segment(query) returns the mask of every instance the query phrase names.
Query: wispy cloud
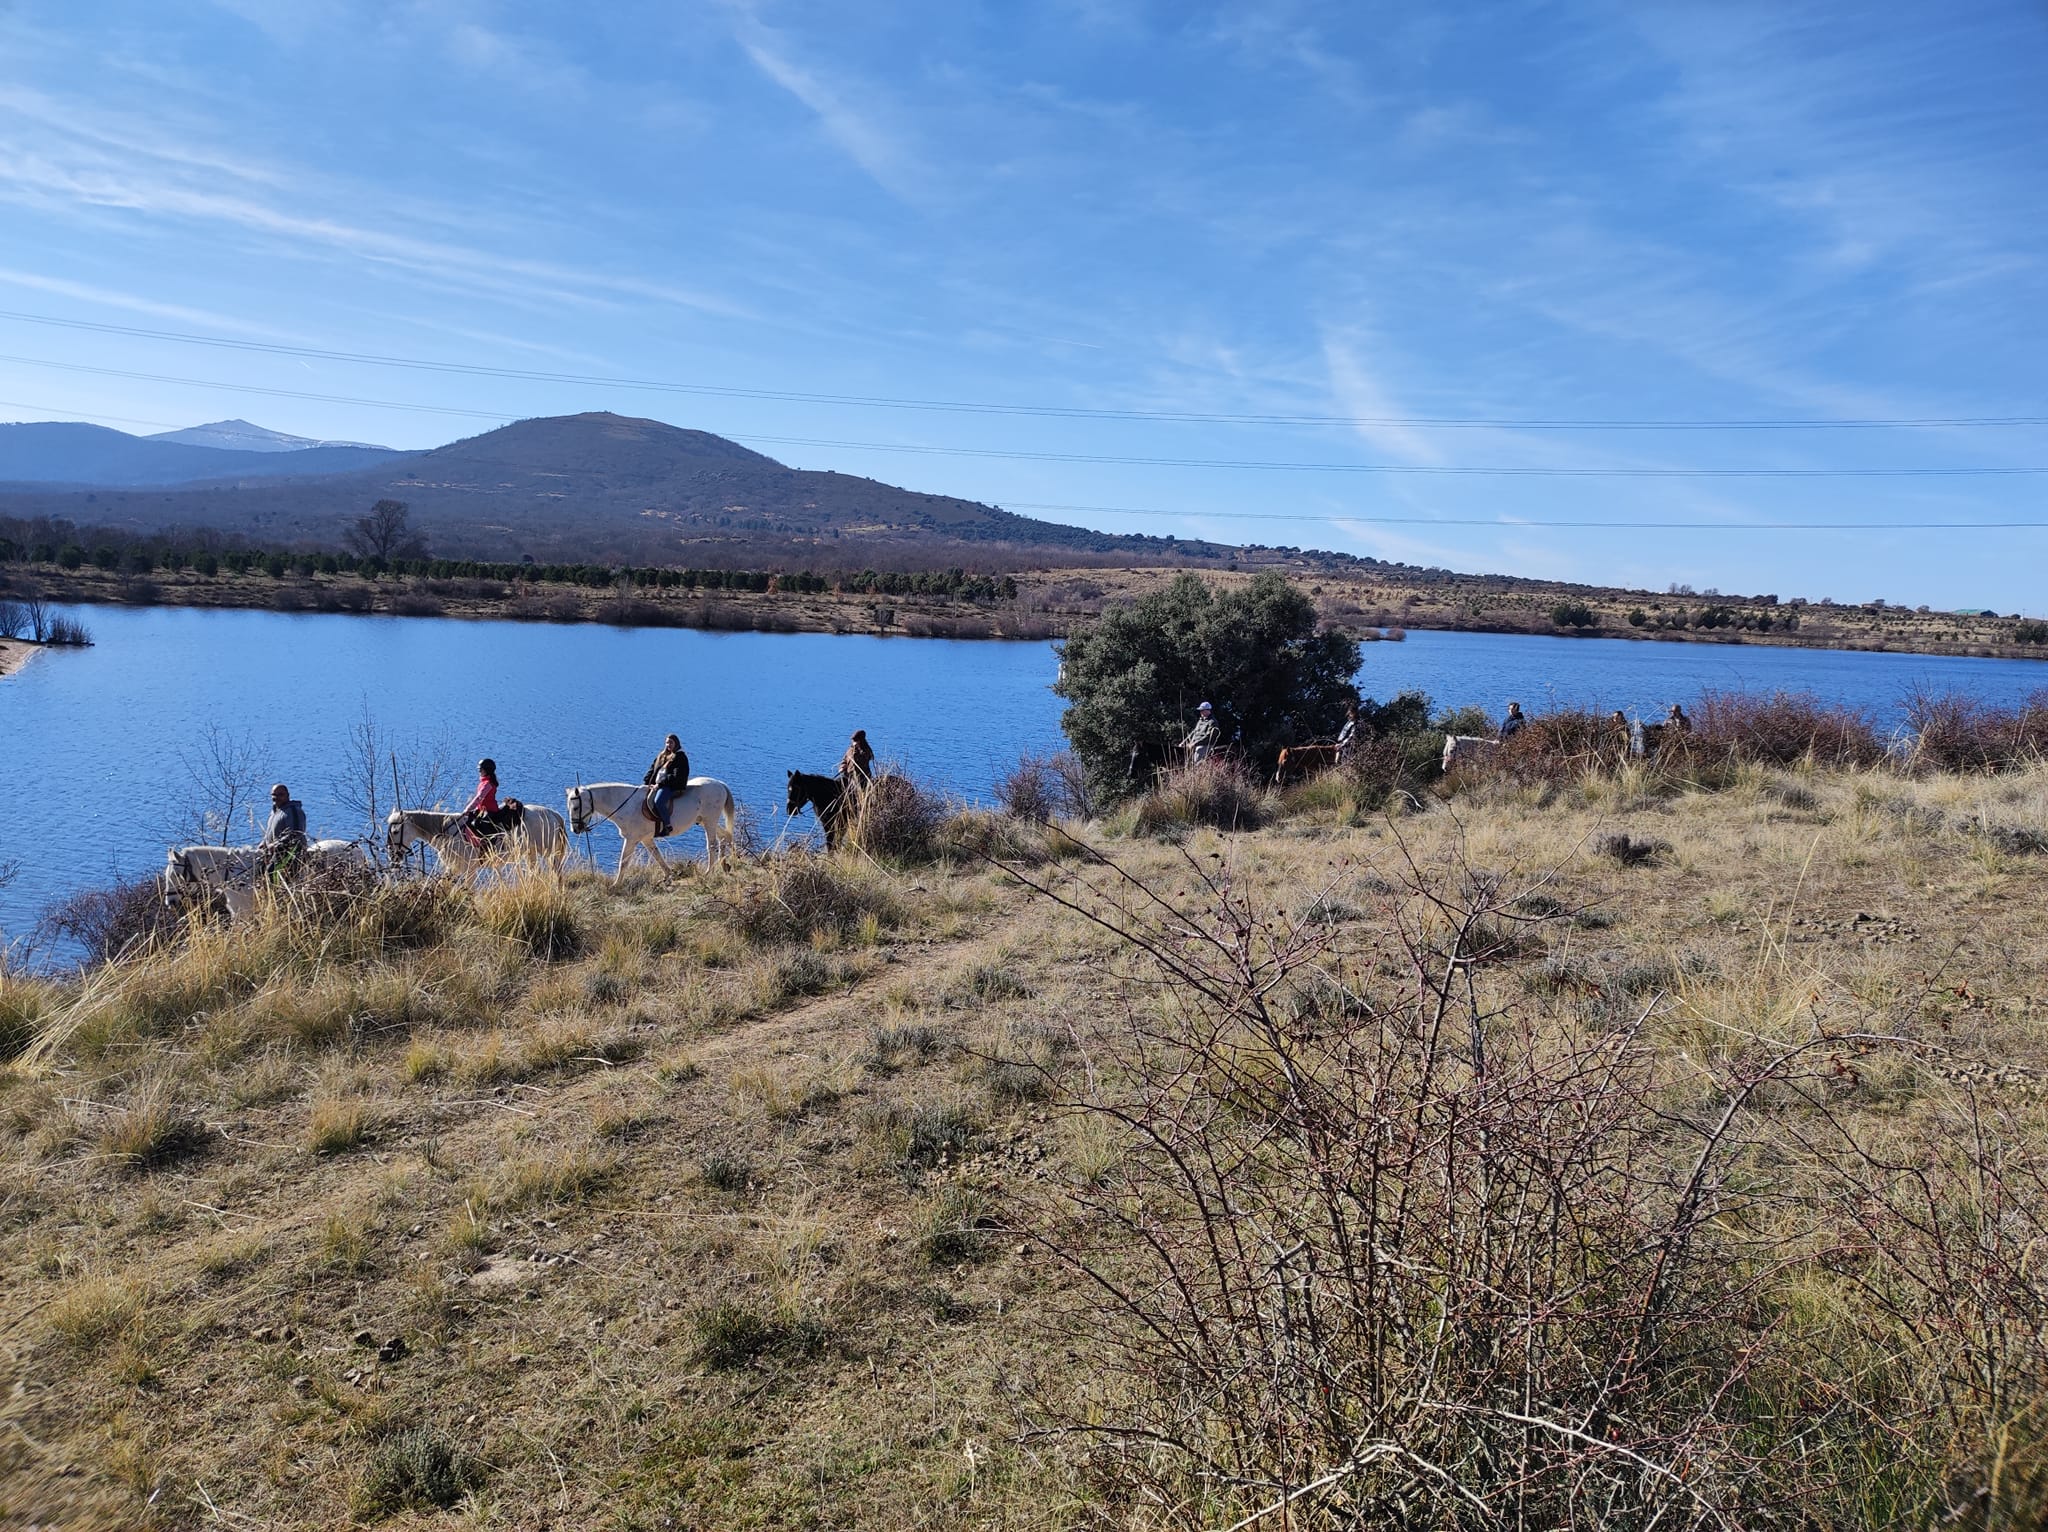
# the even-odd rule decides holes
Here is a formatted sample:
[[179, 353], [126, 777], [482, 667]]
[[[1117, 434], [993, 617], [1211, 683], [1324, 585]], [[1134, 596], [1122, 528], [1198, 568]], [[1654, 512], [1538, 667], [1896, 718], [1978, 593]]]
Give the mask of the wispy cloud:
[[279, 340], [296, 340], [302, 337], [216, 311], [159, 301], [131, 293], [32, 272], [0, 268], [0, 284], [41, 292], [91, 304], [189, 325]]
[[82, 104], [68, 119], [47, 97], [0, 94], [0, 122], [9, 114], [33, 130], [0, 138], [0, 198], [38, 206], [111, 211], [230, 228], [286, 246], [303, 255], [366, 261], [430, 278], [542, 301], [584, 306], [653, 303], [728, 317], [743, 315], [743, 308], [721, 297], [668, 282], [513, 255], [456, 240], [409, 234], [294, 207], [287, 186], [319, 194], [320, 179], [242, 161], [167, 135], [146, 139], [109, 125]]
[[852, 87], [797, 59], [786, 38], [764, 24], [743, 4], [731, 5], [736, 43], [765, 76], [813, 113], [826, 136], [882, 189], [906, 203], [923, 201], [930, 191], [928, 172], [897, 134], [885, 127], [874, 109], [854, 101]]
[[589, 83], [585, 72], [556, 49], [538, 39], [462, 16], [448, 19], [441, 32], [442, 46], [459, 66], [535, 93], [553, 96], [584, 94]]
[[1415, 428], [1387, 422], [1405, 413], [1369, 365], [1365, 357], [1366, 337], [1356, 332], [1347, 334], [1327, 329], [1322, 336], [1322, 352], [1328, 374], [1330, 391], [1340, 413], [1354, 418], [1356, 434], [1375, 447], [1406, 462], [1425, 465], [1441, 464], [1446, 460], [1435, 444]]
[[[1859, 8], [1824, 5], [1729, 12], [1652, 6], [1629, 9], [1631, 25], [1674, 73], [1675, 83], [1657, 105], [1677, 129], [1676, 148], [1716, 167], [1729, 186], [1808, 224], [1820, 236], [1819, 256], [1847, 268], [1886, 260], [1912, 271], [1981, 267], [1986, 257], [2036, 252], [2028, 182], [2038, 193], [2037, 114], [2000, 110], [2000, 104], [2022, 100], [2038, 83], [2039, 17], [1981, 9], [1965, 26], [1869, 29]], [[1987, 54], [1987, 26], [2007, 32], [2007, 46]], [[1986, 79], [1990, 58], [2009, 80]]]

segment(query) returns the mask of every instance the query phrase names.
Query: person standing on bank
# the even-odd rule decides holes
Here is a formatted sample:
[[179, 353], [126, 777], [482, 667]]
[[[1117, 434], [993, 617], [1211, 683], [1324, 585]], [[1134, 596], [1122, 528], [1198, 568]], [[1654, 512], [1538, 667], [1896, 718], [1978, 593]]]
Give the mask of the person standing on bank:
[[647, 799], [646, 811], [657, 827], [657, 839], [673, 833], [671, 814], [674, 795], [686, 787], [689, 779], [689, 759], [676, 733], [666, 735], [664, 746], [643, 778], [643, 784], [653, 789]]

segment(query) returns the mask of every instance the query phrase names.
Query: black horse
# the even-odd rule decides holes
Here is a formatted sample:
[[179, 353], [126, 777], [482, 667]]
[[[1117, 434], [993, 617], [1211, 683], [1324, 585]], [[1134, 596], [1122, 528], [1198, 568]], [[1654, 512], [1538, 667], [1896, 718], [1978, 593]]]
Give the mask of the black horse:
[[844, 822], [849, 806], [843, 782], [836, 777], [791, 770], [788, 774], [787, 814], [793, 817], [807, 806], [813, 810], [823, 830], [828, 849], [836, 848], [844, 828]]

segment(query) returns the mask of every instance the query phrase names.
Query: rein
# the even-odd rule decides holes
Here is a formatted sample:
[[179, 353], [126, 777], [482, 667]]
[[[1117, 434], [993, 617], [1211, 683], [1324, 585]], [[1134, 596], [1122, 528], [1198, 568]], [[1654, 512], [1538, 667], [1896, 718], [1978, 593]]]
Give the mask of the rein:
[[[614, 809], [606, 810], [598, 807], [593, 796], [589, 796], [588, 801], [600, 820], [612, 823], [624, 833], [624, 826], [619, 824], [615, 816], [631, 798], [631, 791]], [[578, 787], [578, 793], [585, 795], [594, 794], [594, 787]], [[584, 815], [586, 828], [575, 833], [589, 834], [588, 827], [589, 814]]]

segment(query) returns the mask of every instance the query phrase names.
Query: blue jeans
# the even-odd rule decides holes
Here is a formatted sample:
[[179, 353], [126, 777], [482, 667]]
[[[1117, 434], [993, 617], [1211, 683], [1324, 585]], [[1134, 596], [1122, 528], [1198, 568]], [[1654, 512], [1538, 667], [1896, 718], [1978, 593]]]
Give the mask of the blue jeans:
[[657, 787], [651, 796], [650, 805], [659, 822], [658, 830], [661, 835], [672, 833], [670, 814], [673, 797], [673, 791], [665, 787]]

